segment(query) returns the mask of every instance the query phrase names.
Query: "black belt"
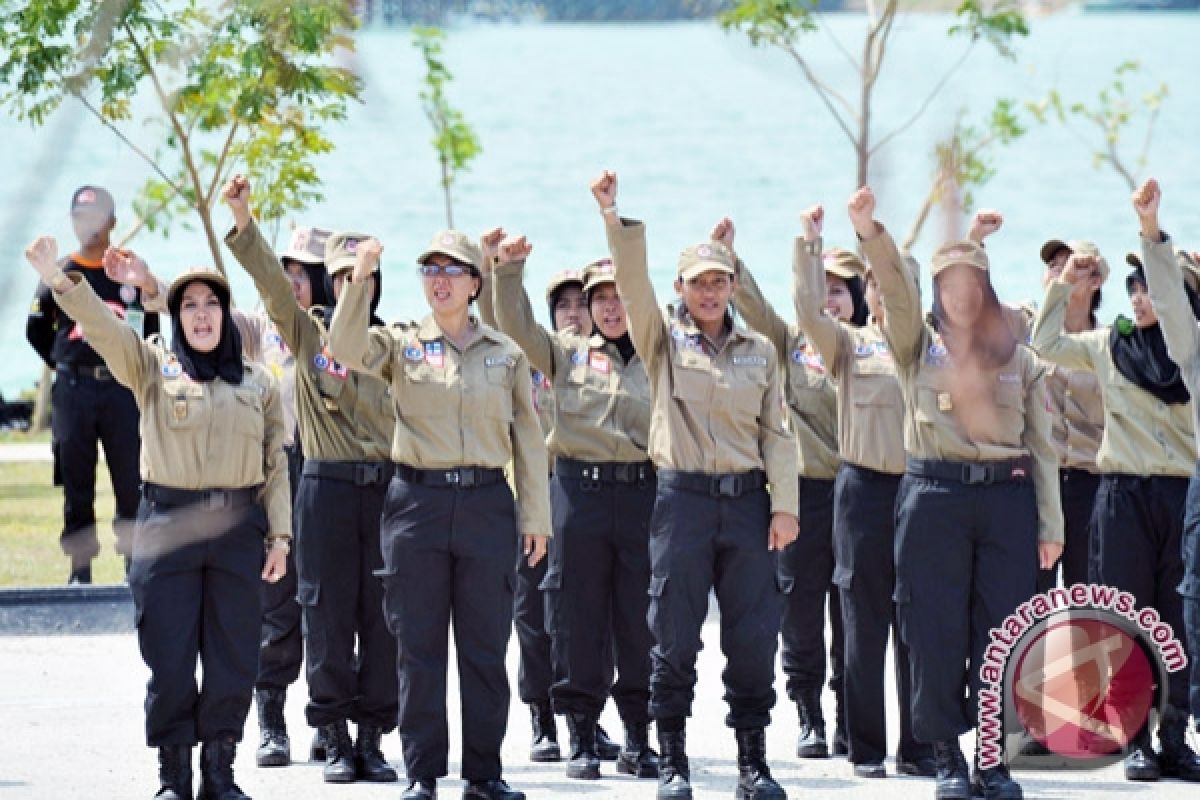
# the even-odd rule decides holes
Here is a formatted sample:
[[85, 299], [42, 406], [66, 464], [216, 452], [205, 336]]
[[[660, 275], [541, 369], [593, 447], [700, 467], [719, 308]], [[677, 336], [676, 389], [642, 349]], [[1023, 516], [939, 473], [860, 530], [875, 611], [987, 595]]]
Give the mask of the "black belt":
[[57, 364], [56, 371], [63, 374], [78, 377], [85, 377], [100, 381], [109, 381], [113, 379], [113, 375], [107, 366], [103, 365], [95, 366], [78, 366], [70, 364]]
[[202, 506], [201, 510], [212, 511], [241, 508], [255, 504], [260, 490], [258, 486], [235, 489], [211, 489], [191, 490], [168, 487], [146, 482], [143, 486], [143, 493], [146, 499], [157, 504], [168, 506]]
[[352, 483], [357, 486], [382, 485], [390, 481], [392, 473], [392, 465], [388, 462], [343, 462], [311, 459], [305, 461], [302, 471], [303, 476], [327, 478]]
[[631, 462], [588, 462], [562, 457], [555, 459], [554, 473], [561, 479], [580, 480], [585, 488], [597, 487], [603, 483], [611, 483], [648, 485], [655, 481], [655, 471], [651, 461]]
[[925, 459], [919, 459], [908, 457], [906, 461], [906, 472], [912, 475], [930, 478], [956, 481], [966, 485], [988, 485], [994, 483], [1032, 481], [1032, 461], [1028, 456], [1012, 460], [983, 462], [967, 462]]
[[755, 469], [747, 472], [718, 474], [672, 470], [662, 470], [658, 472], [658, 485], [686, 490], [716, 497], [738, 497], [765, 487], [767, 482], [764, 471]]
[[431, 487], [474, 488], [494, 484], [504, 480], [504, 470], [497, 468], [476, 467], [472, 466], [441, 469], [419, 469], [401, 464], [395, 466], [395, 476], [405, 481]]

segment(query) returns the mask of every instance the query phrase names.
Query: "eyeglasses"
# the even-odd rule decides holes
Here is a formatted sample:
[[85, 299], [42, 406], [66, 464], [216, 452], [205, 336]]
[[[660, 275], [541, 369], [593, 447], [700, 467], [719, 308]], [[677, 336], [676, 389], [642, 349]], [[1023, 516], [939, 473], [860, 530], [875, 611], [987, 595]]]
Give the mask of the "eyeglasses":
[[472, 274], [473, 271], [471, 267], [458, 264], [439, 265], [437, 264], [423, 264], [418, 267], [419, 274], [426, 277], [435, 277], [440, 275], [444, 275], [452, 278]]

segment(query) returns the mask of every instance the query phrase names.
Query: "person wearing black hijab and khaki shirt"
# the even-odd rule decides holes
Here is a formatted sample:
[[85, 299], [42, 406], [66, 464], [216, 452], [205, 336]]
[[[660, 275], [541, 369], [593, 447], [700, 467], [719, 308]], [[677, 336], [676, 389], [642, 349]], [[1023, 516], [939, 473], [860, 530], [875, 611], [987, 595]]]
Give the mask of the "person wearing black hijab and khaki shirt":
[[[374, 238], [358, 245], [356, 263], [340, 297], [329, 334], [332, 353], [350, 368], [377, 375], [390, 385], [397, 413], [391, 456], [396, 468], [383, 511], [382, 550], [386, 617], [398, 643], [399, 725], [410, 785], [404, 800], [424, 800], [436, 796], [436, 780], [448, 773], [448, 727], [445, 715], [448, 629], [453, 617], [463, 707], [471, 712], [463, 730], [462, 776], [469, 782], [463, 796], [469, 800], [524, 800], [502, 780], [500, 755], [510, 700], [505, 657], [513, 620], [515, 567], [520, 540], [531, 567], [544, 557], [550, 526], [545, 443], [533, 408], [529, 361], [509, 338], [481, 323], [468, 313], [482, 286], [479, 248], [459, 231], [443, 231], [418, 259], [423, 288], [432, 313], [420, 322], [368, 326], [368, 285], [383, 247]], [[519, 503], [515, 503], [503, 472], [511, 460]]]
[[692, 798], [685, 740], [686, 717], [690, 716], [696, 679], [695, 664], [710, 591], [715, 590], [721, 618], [721, 646], [727, 660], [723, 674], [729, 711], [725, 723], [735, 730], [738, 749], [738, 796], [780, 800], [787, 795], [771, 776], [766, 760], [765, 732], [775, 700], [774, 665], [783, 600], [777, 580], [777, 552], [797, 538], [796, 446], [784, 422], [781, 377], [775, 350], [765, 338], [733, 325], [729, 307], [736, 285], [734, 261], [724, 244], [707, 242], [685, 249], [678, 260], [675, 288], [683, 300], [679, 311], [666, 316], [660, 308], [648, 272], [644, 224], [617, 216], [617, 175], [606, 171], [591, 187], [605, 221], [618, 290], [625, 303], [631, 337], [649, 378], [653, 403], [647, 451], [657, 470], [657, 493], [650, 525], [651, 580], [649, 621], [653, 635], [650, 713], [656, 724], [660, 747], [658, 800]]
[[[648, 778], [657, 777], [657, 761], [647, 739], [651, 634], [646, 622], [650, 568], [648, 549], [649, 521], [654, 501], [655, 474], [645, 449], [650, 422], [650, 391], [645, 369], [629, 335], [627, 320], [609, 259], [596, 261], [578, 273], [594, 333], [571, 329], [548, 332], [535, 322], [523, 285], [524, 264], [532, 247], [523, 237], [502, 243], [494, 278], [495, 310], [500, 327], [525, 351], [535, 369], [549, 377], [555, 390], [557, 414], [547, 444], [555, 462], [551, 484], [555, 537], [544, 584], [555, 641], [555, 683], [552, 690], [555, 712], [566, 714], [571, 730], [572, 755], [566, 769], [568, 778], [599, 779], [600, 756], [594, 731], [610, 687], [625, 728], [626, 745], [617, 762], [617, 771]], [[612, 685], [610, 653], [616, 653], [617, 681]]]
[[932, 259], [934, 325], [922, 320], [916, 276], [905, 267], [888, 232], [874, 219], [875, 198], [869, 187], [853, 194], [847, 208], [880, 292], [885, 311], [882, 328], [892, 354], [905, 403], [905, 473], [898, 490], [896, 508], [896, 598], [902, 638], [909, 647], [913, 677], [913, 733], [918, 740], [933, 743], [938, 798], [965, 800], [974, 793], [990, 798], [1020, 798], [1022, 791], [997, 753], [976, 748], [976, 772], [971, 776], [957, 739], [977, 725], [981, 665], [990, 630], [1035, 593], [1037, 565], [1050, 566], [1061, 555], [1063, 533], [1056, 458], [1050, 438], [1050, 418], [1045, 406], [1044, 367], [1030, 349], [1019, 343], [991, 286], [987, 254], [976, 241], [955, 241], [939, 246]]
[[804, 235], [795, 239], [793, 248], [794, 296], [798, 326], [821, 359], [838, 391], [837, 424], [840, 465], [834, 487], [833, 541], [836, 563], [833, 580], [839, 586], [845, 645], [845, 699], [849, 757], [857, 777], [883, 777], [887, 743], [884, 671], [889, 630], [894, 631], [893, 640], [900, 725], [896, 772], [931, 777], [935, 772], [930, 745], [914, 739], [911, 718], [911, 673], [908, 649], [901, 639], [893, 596], [895, 587], [894, 543], [895, 539], [894, 507], [905, 464], [903, 435], [904, 403], [894, 363], [881, 326], [884, 312], [874, 275], [868, 270], [863, 277], [864, 296], [873, 318], [860, 327], [826, 313], [828, 273], [847, 260], [848, 251], [834, 251], [834, 258], [822, 259], [823, 207], [814, 206], [801, 214]]
[[[168, 301], [175, 325], [171, 347], [143, 340], [99, 299], [89, 285], [58, 270], [55, 240], [42, 236], [25, 253], [66, 312], [87, 327], [89, 342], [105, 360], [115, 379], [132, 390], [141, 413], [143, 500], [139, 509], [129, 581], [135, 603], [139, 646], [151, 673], [146, 700], [146, 743], [159, 749], [161, 798], [192, 798], [191, 748], [202, 741], [200, 797], [206, 800], [247, 800], [233, 780], [232, 764], [251, 701], [257, 663], [262, 579], [275, 583], [284, 575], [291, 534], [287, 465], [282, 446], [285, 435], [277, 385], [265, 369], [243, 360], [239, 338], [229, 316], [230, 298], [227, 279], [211, 269], [185, 271], [170, 286]], [[203, 667], [203, 684], [196, 692], [196, 658]], [[110, 250], [105, 259], [117, 261], [131, 257]]]
[[[733, 304], [751, 328], [769, 339], [784, 372], [788, 422], [796, 442], [799, 468], [799, 523], [804, 534], [779, 555], [781, 585], [786, 596], [782, 625], [782, 662], [788, 695], [796, 705], [800, 726], [796, 752], [800, 758], [827, 758], [830, 754], [821, 702], [822, 688], [826, 673], [825, 653], [826, 601], [828, 596], [830, 639], [830, 686], [835, 698], [835, 731], [832, 750], [834, 755], [847, 754], [844, 695], [844, 635], [839, 593], [834, 581], [834, 484], [840, 461], [837, 446], [837, 394], [823, 358], [796, 326], [781, 318], [763, 294], [748, 267], [734, 254], [739, 276]], [[837, 287], [837, 296], [830, 290], [831, 312], [859, 324], [867, 317], [861, 291], [862, 264], [851, 252], [830, 250], [831, 287]], [[710, 234], [733, 252], [734, 226], [727, 217]]]
[[[305, 717], [322, 735], [326, 749], [323, 779], [329, 783], [397, 781], [397, 776], [382, 754], [380, 739], [396, 725], [395, 642], [384, 619], [382, 585], [374, 573], [381, 568], [380, 517], [391, 472], [387, 449], [395, 418], [387, 386], [376, 377], [345, 368], [332, 356], [326, 329], [329, 307], [301, 308], [279, 260], [260, 233], [249, 209], [250, 185], [240, 174], [227, 182], [222, 195], [234, 214], [235, 226], [226, 236], [226, 244], [251, 277], [280, 336], [296, 356], [295, 387], [298, 431], [306, 458], [296, 496], [298, 594], [304, 620], [309, 698]], [[335, 299], [355, 259], [354, 248], [369, 236], [341, 231], [327, 238], [325, 257]], [[357, 723], [357, 739], [351, 740], [347, 720]]]
[[[1174, 503], [1170, 507], [1170, 523], [1158, 519], [1152, 528], [1124, 520], [1123, 534], [1134, 539], [1122, 545], [1122, 558], [1128, 570], [1142, 569], [1139, 588], [1154, 592], [1138, 599], [1159, 610], [1161, 618], [1178, 630], [1179, 615], [1172, 614], [1177, 603], [1182, 605], [1182, 624], [1186, 631], [1186, 650], [1190, 665], [1190, 704], [1192, 717], [1200, 721], [1200, 540], [1200, 471], [1193, 465], [1185, 499], [1182, 531], [1177, 531]], [[1150, 178], [1131, 197], [1140, 226], [1141, 260], [1130, 254], [1128, 261], [1143, 264], [1147, 287], [1171, 363], [1178, 366], [1179, 376], [1192, 401], [1172, 404], [1172, 411], [1191, 410], [1190, 421], [1194, 434], [1200, 434], [1200, 409], [1195, 399], [1200, 389], [1200, 328], [1197, 321], [1200, 304], [1200, 270], [1189, 253], [1174, 249], [1172, 239], [1160, 228], [1158, 215], [1162, 193], [1157, 181]], [[1184, 687], [1186, 670], [1169, 676], [1169, 703], [1160, 722], [1159, 737], [1162, 746], [1158, 767], [1161, 775], [1193, 782], [1200, 781], [1200, 758], [1186, 743], [1188, 708]], [[1174, 486], [1178, 480], [1164, 476], [1143, 480], [1147, 484], [1170, 482]], [[1196, 459], [1196, 439], [1191, 437], [1191, 457]], [[1144, 419], [1156, 416], [1152, 410], [1136, 415]], [[1142, 766], [1153, 773], [1152, 757]], [[1147, 746], [1142, 755], [1152, 756]]]

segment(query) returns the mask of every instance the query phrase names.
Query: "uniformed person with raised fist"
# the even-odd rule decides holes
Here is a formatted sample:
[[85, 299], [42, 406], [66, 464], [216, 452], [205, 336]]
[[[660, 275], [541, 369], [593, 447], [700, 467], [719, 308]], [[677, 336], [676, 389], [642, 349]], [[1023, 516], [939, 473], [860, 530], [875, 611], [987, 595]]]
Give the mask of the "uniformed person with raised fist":
[[[532, 567], [544, 557], [550, 529], [545, 443], [533, 408], [529, 361], [511, 339], [479, 322], [468, 310], [482, 288], [479, 247], [458, 231], [438, 233], [418, 260], [422, 285], [432, 313], [419, 323], [367, 324], [371, 281], [383, 247], [374, 239], [359, 243], [354, 267], [341, 295], [329, 334], [333, 355], [351, 368], [377, 375], [390, 385], [397, 416], [390, 457], [396, 466], [384, 507], [382, 541], [385, 614], [398, 646], [399, 726], [410, 785], [404, 800], [428, 800], [436, 796], [436, 780], [446, 775], [449, 743], [446, 711], [448, 631], [453, 619], [464, 712], [462, 770], [467, 800], [524, 800], [503, 781], [500, 754], [510, 700], [505, 658], [513, 617], [514, 568], [519, 547]], [[511, 461], [519, 503], [515, 503], [503, 471]]]
[[[286, 460], [281, 447], [285, 435], [277, 385], [264, 368], [244, 360], [239, 336], [231, 320], [229, 284], [219, 272], [201, 267], [183, 272], [170, 286], [167, 303], [174, 323], [171, 346], [143, 340], [98, 297], [88, 282], [60, 270], [54, 239], [42, 236], [25, 253], [64, 310], [87, 328], [89, 340], [118, 381], [132, 390], [141, 412], [143, 500], [139, 509], [129, 581], [135, 604], [139, 647], [151, 673], [145, 706], [147, 744], [159, 749], [161, 787], [156, 798], [175, 800], [192, 797], [191, 747], [202, 741], [200, 799], [205, 800], [247, 800], [234, 782], [232, 765], [250, 705], [257, 664], [262, 580], [276, 582], [284, 575], [291, 534]], [[199, 657], [204, 680], [197, 690], [195, 669]], [[106, 258], [120, 260], [130, 256], [110, 250]]]
[[775, 351], [765, 338], [733, 325], [729, 304], [736, 287], [734, 259], [722, 244], [705, 242], [681, 252], [674, 286], [682, 301], [677, 311], [663, 315], [648, 274], [644, 224], [618, 216], [616, 174], [606, 171], [590, 187], [605, 221], [618, 290], [628, 314], [630, 335], [650, 381], [652, 404], [648, 451], [657, 471], [657, 491], [650, 524], [651, 579], [649, 620], [653, 636], [650, 713], [656, 724], [661, 753], [658, 799], [692, 798], [685, 738], [686, 718], [691, 714], [696, 678], [695, 664], [710, 591], [715, 590], [720, 610], [721, 646], [727, 660], [723, 675], [729, 712], [725, 722], [735, 730], [738, 750], [738, 798], [777, 800], [787, 795], [773, 779], [766, 761], [765, 732], [775, 700], [774, 665], [783, 600], [777, 580], [777, 553], [797, 538], [796, 447], [784, 423], [781, 379]]
[[[1192, 398], [1192, 420], [1196, 433], [1200, 436], [1200, 407], [1194, 399], [1200, 390], [1200, 331], [1194, 301], [1200, 272], [1193, 254], [1173, 249], [1171, 239], [1157, 224], [1162, 191], [1155, 179], [1149, 179], [1133, 194], [1133, 204], [1140, 223], [1142, 259], [1150, 295], [1172, 361], [1179, 366], [1181, 376]], [[1190, 664], [1190, 712], [1194, 722], [1200, 727], [1200, 469], [1199, 465], [1192, 473], [1187, 492], [1182, 540], [1182, 574], [1177, 588], [1182, 599], [1187, 654]], [[1162, 774], [1200, 782], [1200, 760], [1186, 743], [1187, 710], [1172, 683], [1171, 703], [1160, 724], [1162, 749], [1160, 769]], [[1163, 552], [1159, 578], [1164, 585], [1169, 583], [1175, 570], [1174, 549], [1168, 538], [1169, 553]]]
[[[779, 553], [780, 583], [786, 596], [782, 625], [782, 666], [787, 677], [786, 690], [797, 709], [800, 725], [796, 754], [802, 758], [828, 758], [830, 751], [821, 701], [826, 672], [825, 642], [826, 596], [829, 600], [830, 640], [830, 687], [835, 697], [834, 755], [846, 755], [847, 747], [844, 723], [843, 676], [844, 641], [840, 600], [836, 585], [833, 540], [834, 481], [840, 461], [837, 448], [836, 391], [822, 356], [796, 327], [780, 317], [760, 289], [749, 268], [734, 253], [735, 230], [732, 221], [725, 217], [714, 227], [710, 238], [725, 245], [734, 255], [739, 273], [734, 305], [752, 329], [767, 337], [773, 346], [786, 377], [784, 388], [790, 429], [796, 440], [799, 470], [799, 524], [805, 534]], [[862, 292], [862, 261], [846, 250], [830, 250], [828, 288], [823, 306], [833, 317], [861, 325], [868, 312]]]
[[979, 244], [970, 240], [949, 242], [936, 249], [932, 262], [933, 292], [932, 324], [923, 321], [915, 273], [905, 265], [887, 231], [874, 218], [875, 198], [865, 186], [851, 197], [847, 209], [878, 287], [885, 311], [882, 327], [895, 366], [905, 404], [905, 470], [896, 497], [896, 598], [902, 638], [909, 648], [913, 676], [912, 723], [916, 739], [934, 744], [937, 798], [966, 800], [974, 794], [999, 800], [1019, 799], [1023, 792], [1002, 763], [986, 767], [976, 747], [976, 770], [972, 777], [957, 741], [961, 734], [977, 727], [979, 672], [990, 630], [1034, 594], [1038, 564], [1049, 568], [1061, 554], [1063, 533], [1056, 458], [1050, 438], [1050, 418], [1045, 406], [1044, 367], [1012, 329], [990, 283], [988, 256]]
[[[381, 736], [395, 727], [398, 694], [394, 679], [396, 645], [383, 616], [383, 587], [375, 572], [381, 568], [380, 517], [392, 469], [387, 453], [395, 416], [386, 384], [378, 378], [343, 366], [331, 353], [327, 331], [332, 309], [324, 305], [305, 310], [296, 298], [284, 268], [259, 231], [249, 210], [250, 186], [242, 176], [233, 177], [222, 192], [234, 215], [235, 226], [226, 237], [226, 244], [254, 280], [271, 320], [298, 363], [295, 380], [298, 427], [305, 459], [296, 499], [298, 595], [304, 619], [309, 703], [305, 711], [309, 724], [321, 730], [326, 750], [323, 777], [326, 782], [392, 782], [398, 778], [381, 753]], [[324, 257], [332, 282], [332, 294], [337, 297], [355, 260], [355, 247], [370, 238], [363, 234], [339, 233], [327, 238]], [[372, 311], [378, 303], [380, 283], [373, 277]], [[348, 719], [358, 724], [357, 739], [350, 739]]]
[[[1071, 334], [1063, 329], [1068, 300], [1076, 284], [1089, 281], [1098, 264], [1094, 255], [1072, 254], [1058, 279], [1050, 285], [1033, 331], [1034, 345], [1044, 358], [1071, 368], [1092, 370], [1097, 374], [1105, 409], [1104, 432], [1097, 461], [1102, 476], [1094, 505], [1090, 580], [1131, 592], [1139, 607], [1151, 607], [1176, 631], [1184, 628], [1183, 605], [1178, 589], [1183, 578], [1182, 546], [1188, 487], [1197, 459], [1193, 402], [1185, 377], [1193, 368], [1187, 347], [1200, 314], [1200, 277], [1190, 265], [1182, 269], [1158, 225], [1159, 189], [1153, 180], [1133, 195], [1145, 253], [1155, 257], [1154, 271], [1158, 290], [1152, 300], [1142, 261], [1133, 253], [1127, 258], [1134, 269], [1125, 280], [1135, 318], [1119, 317], [1112, 328]], [[1200, 763], [1185, 742], [1189, 682], [1183, 671], [1168, 675], [1166, 708], [1158, 732], [1161, 751], [1154, 750], [1149, 729], [1144, 727], [1132, 743], [1124, 765], [1127, 780], [1155, 781], [1164, 776], [1200, 781]], [[1162, 308], [1171, 321], [1171, 341], [1167, 340], [1167, 326], [1159, 323]]]
[[646, 451], [650, 414], [650, 391], [644, 366], [635, 349], [609, 259], [594, 262], [580, 272], [564, 275], [548, 293], [555, 311], [554, 292], [578, 279], [590, 331], [567, 325], [549, 333], [536, 322], [523, 286], [524, 264], [533, 247], [523, 238], [510, 238], [501, 244], [494, 280], [495, 311], [500, 328], [524, 350], [536, 372], [546, 375], [554, 388], [557, 412], [547, 445], [554, 460], [551, 494], [555, 534], [544, 585], [554, 641], [555, 662], [554, 711], [567, 715], [572, 749], [566, 773], [569, 778], [594, 779], [601, 777], [596, 725], [611, 683], [610, 653], [616, 652], [617, 680], [611, 690], [625, 728], [625, 745], [618, 758], [617, 771], [641, 777], [657, 777], [657, 759], [647, 740], [651, 636], [646, 621], [649, 579], [648, 524], [654, 501], [655, 473]]
[[821, 234], [826, 214], [820, 205], [802, 212], [803, 237], [797, 237], [793, 246], [794, 296], [798, 326], [838, 390], [837, 425], [840, 465], [834, 487], [833, 543], [835, 558], [834, 580], [839, 589], [845, 648], [845, 701], [849, 759], [856, 777], [884, 778], [887, 743], [884, 673], [889, 631], [894, 631], [892, 638], [896, 676], [900, 737], [896, 758], [896, 773], [932, 777], [935, 771], [931, 745], [917, 741], [912, 732], [910, 660], [907, 647], [901, 639], [895, 613], [894, 512], [896, 495], [905, 466], [903, 433], [904, 404], [893, 360], [881, 327], [885, 314], [874, 275], [868, 268], [861, 277], [863, 300], [871, 314], [866, 324], [856, 325], [833, 294], [853, 279], [845, 277], [858, 259], [845, 250], [823, 251]]

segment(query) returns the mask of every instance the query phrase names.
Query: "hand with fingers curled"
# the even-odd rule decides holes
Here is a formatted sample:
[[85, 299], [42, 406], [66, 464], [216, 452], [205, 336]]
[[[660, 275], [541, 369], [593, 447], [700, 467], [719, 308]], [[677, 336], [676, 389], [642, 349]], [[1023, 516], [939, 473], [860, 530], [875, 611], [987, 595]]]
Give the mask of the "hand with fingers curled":
[[496, 262], [500, 245], [507, 235], [503, 228], [498, 226], [486, 231], [480, 238], [480, 247], [483, 257], [482, 271], [485, 275], [491, 273]]
[[805, 240], [809, 242], [814, 242], [820, 239], [822, 235], [824, 218], [825, 213], [823, 206], [818, 204], [810, 207], [801, 212], [800, 218], [803, 230]]
[[850, 219], [858, 237], [864, 240], [872, 238], [878, 234], [880, 227], [874, 216], [876, 208], [876, 199], [870, 187], [864, 186], [856, 191], [848, 201], [847, 208]]
[[768, 550], [781, 551], [795, 541], [799, 533], [799, 524], [796, 516], [785, 512], [774, 512], [770, 519]]
[[222, 190], [222, 197], [233, 213], [236, 227], [240, 230], [244, 229], [251, 221], [250, 203], [251, 189], [248, 179], [240, 174], [236, 174], [226, 182]]
[[732, 255], [735, 251], [734, 246], [735, 242], [736, 230], [733, 221], [727, 216], [721, 218], [714, 226], [710, 233], [709, 237], [711, 241], [720, 243], [726, 247]]
[[504, 264], [522, 262], [528, 258], [532, 251], [532, 245], [525, 236], [518, 236], [508, 235], [499, 246], [498, 255], [499, 262]]
[[1153, 178], [1149, 178], [1140, 185], [1132, 194], [1132, 203], [1140, 225], [1143, 237], [1154, 242], [1163, 241], [1158, 217], [1161, 200], [1161, 189], [1157, 180]]
[[591, 184], [591, 191], [605, 219], [606, 224], [613, 226], [620, 226], [621, 222], [616, 206], [617, 196], [617, 174], [610, 170], [604, 170]]
[[1000, 212], [992, 209], [980, 209], [974, 214], [967, 238], [978, 244], [982, 245], [985, 239], [1000, 230], [1003, 224], [1003, 217]]
[[355, 283], [365, 282], [378, 267], [383, 249], [382, 243], [377, 239], [373, 237], [359, 243], [355, 251], [355, 262], [351, 276], [351, 280]]

